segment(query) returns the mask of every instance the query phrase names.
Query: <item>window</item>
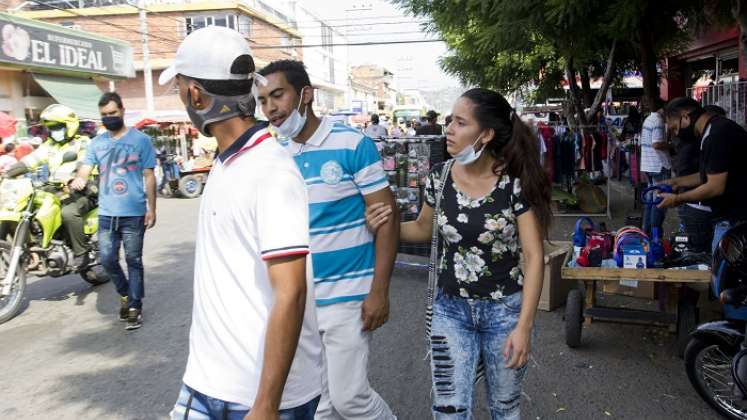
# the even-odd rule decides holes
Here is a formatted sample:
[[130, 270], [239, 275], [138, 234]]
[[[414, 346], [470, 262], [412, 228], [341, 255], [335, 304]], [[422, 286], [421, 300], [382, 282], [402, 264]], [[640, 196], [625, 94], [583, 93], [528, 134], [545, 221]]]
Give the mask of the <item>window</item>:
[[236, 30], [238, 29], [238, 17], [235, 15], [208, 15], [206, 16], [203, 15], [199, 16], [188, 17], [185, 19], [186, 27], [186, 35], [196, 30], [209, 26], [218, 26], [225, 27]]
[[323, 23], [321, 25], [321, 35], [322, 43], [324, 47], [328, 52], [332, 53], [333, 35], [333, 29], [329, 26]]
[[246, 37], [251, 36], [252, 20], [250, 17], [243, 15], [238, 15], [238, 25], [237, 29], [240, 33]]

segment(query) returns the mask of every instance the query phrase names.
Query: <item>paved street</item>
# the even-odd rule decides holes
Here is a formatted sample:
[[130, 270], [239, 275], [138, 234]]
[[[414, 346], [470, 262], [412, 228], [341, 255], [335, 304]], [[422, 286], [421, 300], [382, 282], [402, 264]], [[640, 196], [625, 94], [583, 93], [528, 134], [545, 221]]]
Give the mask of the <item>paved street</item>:
[[[164, 419], [175, 399], [186, 360], [191, 308], [192, 260], [198, 200], [164, 199], [159, 202], [159, 224], [146, 238], [147, 298], [145, 302], [145, 325], [140, 331], [126, 332], [116, 317], [118, 303], [111, 284], [92, 289], [76, 277], [33, 279], [28, 288], [28, 300], [19, 316], [0, 327], [0, 370], [1, 374], [0, 419]], [[689, 386], [681, 360], [672, 355], [673, 338], [659, 329], [596, 323], [584, 331], [584, 347], [570, 351], [563, 342], [562, 310], [539, 314], [537, 344], [530, 365], [523, 403], [523, 419], [708, 419], [716, 417]], [[423, 269], [398, 268], [392, 286], [392, 311], [390, 323], [374, 336], [371, 364], [371, 382], [403, 420], [429, 418], [429, 377], [423, 342], [423, 301], [427, 276]], [[489, 419], [484, 408], [485, 394], [481, 391], [477, 419]]]

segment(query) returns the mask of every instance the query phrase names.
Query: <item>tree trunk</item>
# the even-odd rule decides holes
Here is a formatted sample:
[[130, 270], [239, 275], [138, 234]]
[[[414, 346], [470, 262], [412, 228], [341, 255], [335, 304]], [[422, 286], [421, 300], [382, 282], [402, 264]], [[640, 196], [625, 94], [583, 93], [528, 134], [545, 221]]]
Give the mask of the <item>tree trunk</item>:
[[602, 103], [606, 98], [608, 89], [609, 89], [614, 75], [617, 40], [615, 40], [611, 46], [602, 83], [591, 105], [588, 118], [592, 118], [600, 108]]
[[739, 45], [740, 51], [743, 57], [747, 60], [747, 0], [731, 0], [731, 6], [732, 14], [740, 28]]
[[658, 85], [657, 62], [657, 58], [654, 45], [653, 35], [647, 23], [645, 18], [640, 21], [638, 31], [640, 59], [644, 93], [644, 104], [648, 110], [655, 110], [655, 100], [660, 94]]
[[587, 108], [591, 107], [593, 98], [591, 92], [591, 84], [589, 71], [587, 66], [581, 66], [579, 72], [581, 81], [581, 85], [583, 102], [584, 107]]
[[567, 57], [566, 60], [566, 70], [565, 68], [567, 82], [568, 80], [571, 101], [575, 110], [574, 113], [580, 125], [588, 125], [581, 96], [581, 93], [576, 80], [576, 71], [573, 65], [573, 57]]

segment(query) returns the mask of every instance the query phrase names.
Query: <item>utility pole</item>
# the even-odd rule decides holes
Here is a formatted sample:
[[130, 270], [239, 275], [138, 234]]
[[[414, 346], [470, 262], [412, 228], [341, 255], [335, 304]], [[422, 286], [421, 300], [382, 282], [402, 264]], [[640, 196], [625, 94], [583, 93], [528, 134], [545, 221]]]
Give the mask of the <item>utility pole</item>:
[[140, 31], [142, 34], [142, 44], [143, 72], [145, 92], [146, 108], [147, 113], [152, 116], [155, 110], [153, 92], [152, 73], [149, 61], [149, 45], [148, 26], [145, 5], [145, 0], [138, 0], [139, 17], [140, 25]]

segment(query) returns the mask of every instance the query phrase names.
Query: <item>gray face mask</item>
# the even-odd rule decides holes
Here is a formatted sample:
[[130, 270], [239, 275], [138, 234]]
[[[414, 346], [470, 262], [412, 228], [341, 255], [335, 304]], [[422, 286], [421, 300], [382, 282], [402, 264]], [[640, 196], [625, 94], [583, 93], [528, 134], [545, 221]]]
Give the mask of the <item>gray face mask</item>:
[[205, 136], [210, 136], [208, 125], [212, 123], [223, 121], [236, 117], [240, 117], [253, 116], [256, 108], [256, 101], [254, 95], [250, 93], [238, 96], [228, 96], [218, 95], [206, 92], [204, 89], [200, 89], [203, 94], [211, 99], [210, 104], [206, 109], [198, 110], [192, 107], [192, 102], [191, 93], [188, 91], [188, 102], [186, 106], [187, 113], [193, 125]]

